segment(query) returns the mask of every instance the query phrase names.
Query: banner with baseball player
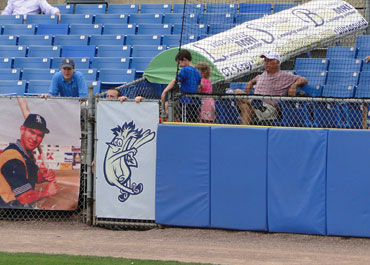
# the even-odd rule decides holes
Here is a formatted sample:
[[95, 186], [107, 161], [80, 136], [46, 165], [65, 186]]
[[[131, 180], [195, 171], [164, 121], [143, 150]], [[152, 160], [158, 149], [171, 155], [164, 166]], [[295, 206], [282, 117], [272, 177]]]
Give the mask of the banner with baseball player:
[[159, 111], [159, 107], [157, 102], [141, 102], [143, 103], [111, 101], [102, 100], [97, 103], [97, 145], [95, 166], [96, 182], [96, 216], [104, 218], [115, 218], [128, 219], [151, 220], [155, 220], [155, 177], [156, 155], [156, 142]]
[[63, 99], [17, 98], [0, 98], [0, 122], [2, 128], [0, 132], [0, 208], [18, 208], [50, 210], [75, 210], [78, 204], [80, 181], [80, 158], [81, 154], [80, 147], [81, 128], [80, 123], [80, 101], [73, 99]]

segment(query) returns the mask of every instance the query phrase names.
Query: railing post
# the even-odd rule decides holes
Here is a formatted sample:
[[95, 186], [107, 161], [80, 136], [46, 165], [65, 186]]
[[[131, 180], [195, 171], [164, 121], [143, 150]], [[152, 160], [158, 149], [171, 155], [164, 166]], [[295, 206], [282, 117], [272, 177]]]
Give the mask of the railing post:
[[91, 84], [89, 87], [89, 92], [87, 104], [88, 104], [87, 127], [88, 130], [87, 135], [87, 152], [86, 156], [87, 170], [87, 202], [86, 200], [87, 208], [87, 224], [90, 225], [92, 224], [93, 202], [93, 185], [94, 185], [93, 181], [92, 166], [91, 166], [93, 159], [94, 134], [94, 118], [95, 100], [93, 92], [93, 87]]

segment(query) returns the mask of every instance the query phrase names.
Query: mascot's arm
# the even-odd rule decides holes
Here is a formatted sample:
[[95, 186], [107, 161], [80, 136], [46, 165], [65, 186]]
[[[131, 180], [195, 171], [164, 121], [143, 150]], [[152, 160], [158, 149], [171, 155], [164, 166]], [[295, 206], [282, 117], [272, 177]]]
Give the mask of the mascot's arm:
[[40, 191], [30, 190], [16, 197], [19, 202], [23, 204], [30, 203], [31, 203], [42, 198], [56, 195], [58, 190], [57, 187], [56, 182], [54, 181], [49, 183], [48, 183], [45, 189]]

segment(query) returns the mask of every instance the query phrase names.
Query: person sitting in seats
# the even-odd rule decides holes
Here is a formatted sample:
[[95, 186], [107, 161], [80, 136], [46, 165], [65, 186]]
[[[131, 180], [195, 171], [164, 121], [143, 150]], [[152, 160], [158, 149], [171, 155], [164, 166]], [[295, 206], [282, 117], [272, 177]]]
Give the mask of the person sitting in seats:
[[[283, 96], [295, 96], [296, 94], [297, 87], [302, 86], [308, 83], [307, 79], [301, 76], [295, 75], [289, 72], [280, 71], [279, 67], [280, 63], [280, 57], [279, 53], [273, 51], [269, 51], [259, 56], [264, 59], [264, 65], [265, 71], [248, 82], [246, 86], [246, 90], [236, 89], [234, 93], [237, 94], [249, 94], [249, 90], [254, 90], [254, 94], [258, 95]], [[241, 125], [250, 125], [252, 120], [256, 118], [260, 121], [273, 120], [279, 119], [279, 111], [276, 100], [266, 100], [260, 103], [262, 104], [254, 104], [259, 101], [248, 99], [240, 99], [236, 101], [241, 111]]]

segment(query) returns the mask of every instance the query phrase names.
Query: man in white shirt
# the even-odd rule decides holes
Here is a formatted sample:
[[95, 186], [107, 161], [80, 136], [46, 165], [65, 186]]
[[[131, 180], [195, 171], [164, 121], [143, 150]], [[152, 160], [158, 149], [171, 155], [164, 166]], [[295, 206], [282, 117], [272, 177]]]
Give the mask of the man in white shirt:
[[60, 18], [60, 10], [56, 7], [51, 6], [46, 0], [8, 0], [7, 6], [5, 8], [2, 12], [1, 15], [18, 15], [37, 14], [56, 15]]

